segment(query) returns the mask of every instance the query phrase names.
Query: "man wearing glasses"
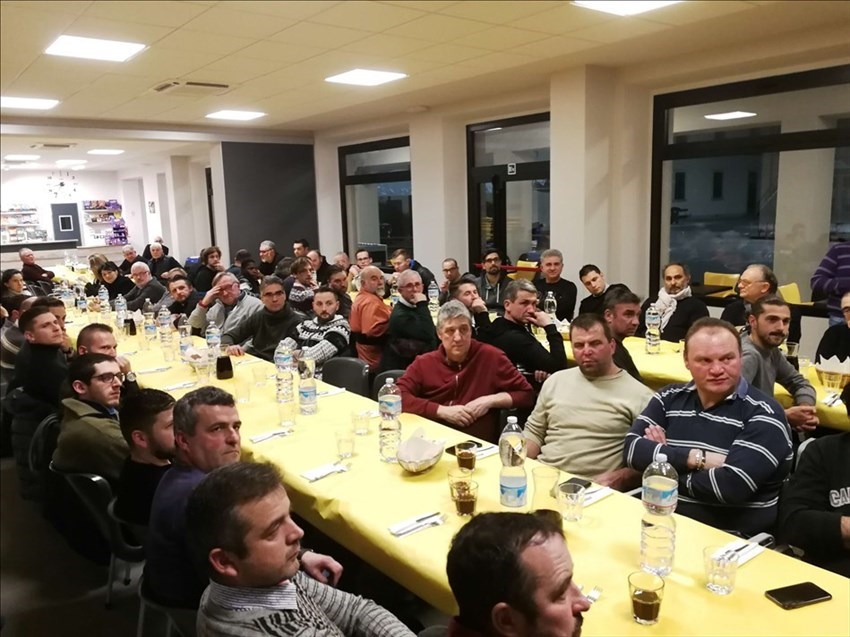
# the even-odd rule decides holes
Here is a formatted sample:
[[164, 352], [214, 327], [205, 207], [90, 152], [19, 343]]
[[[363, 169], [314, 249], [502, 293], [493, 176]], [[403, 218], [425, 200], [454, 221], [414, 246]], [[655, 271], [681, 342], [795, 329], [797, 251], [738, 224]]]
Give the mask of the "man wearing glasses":
[[379, 370], [406, 369], [418, 355], [436, 349], [438, 342], [433, 320], [428, 307], [428, 300], [423, 291], [423, 282], [419, 274], [413, 270], [405, 270], [398, 276], [398, 283], [400, 298], [390, 314], [387, 332], [388, 341], [381, 360]]
[[[753, 304], [764, 297], [777, 294], [778, 282], [776, 275], [769, 267], [763, 264], [751, 264], [744, 270], [739, 279], [737, 286], [739, 298], [728, 305], [721, 314], [721, 318], [739, 328], [748, 327], [748, 315]], [[788, 332], [788, 340], [799, 344], [801, 336], [801, 313], [799, 308], [791, 307], [791, 320]]]
[[131, 276], [136, 286], [126, 295], [127, 307], [129, 311], [141, 310], [144, 305], [146, 299], [150, 299], [152, 304], [156, 304], [164, 296], [166, 291], [164, 286], [156, 279], [152, 275], [150, 268], [146, 263], [137, 262], [132, 265], [131, 270]]
[[276, 265], [283, 259], [283, 255], [276, 252], [276, 247], [274, 242], [266, 240], [259, 245], [258, 251], [260, 259], [259, 270], [264, 275], [270, 275], [274, 273]]
[[453, 258], [446, 258], [442, 264], [442, 271], [445, 278], [440, 287], [439, 304], [443, 305], [451, 298], [450, 291], [450, 286], [460, 280], [461, 275], [457, 261]]
[[213, 280], [213, 286], [197, 304], [189, 317], [189, 323], [196, 332], [203, 334], [209, 324], [215, 324], [223, 332], [232, 329], [263, 307], [263, 303], [256, 297], [248, 294], [240, 288], [240, 284], [236, 276], [228, 272], [218, 273]]
[[483, 256], [483, 271], [478, 281], [479, 296], [483, 299], [489, 309], [503, 313], [504, 291], [510, 281], [501, 268], [503, 261], [501, 254], [496, 250], [489, 250]]
[[59, 471], [92, 473], [102, 476], [112, 484], [116, 485], [129, 450], [120, 428], [117, 409], [120, 401], [121, 387], [125, 377], [114, 357], [105, 354], [89, 353], [77, 357], [69, 366], [69, 380], [75, 397], [62, 400], [64, 411], [56, 449], [53, 456], [54, 464]]

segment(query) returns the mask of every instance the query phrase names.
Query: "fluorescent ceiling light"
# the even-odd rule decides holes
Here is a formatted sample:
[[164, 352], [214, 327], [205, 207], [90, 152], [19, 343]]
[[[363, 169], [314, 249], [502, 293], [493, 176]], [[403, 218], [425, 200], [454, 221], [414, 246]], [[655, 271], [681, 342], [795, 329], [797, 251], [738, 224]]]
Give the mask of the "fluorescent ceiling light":
[[70, 57], [121, 62], [126, 61], [147, 47], [143, 44], [66, 35], [62, 35], [45, 50], [45, 54]]
[[258, 112], [235, 110], [222, 110], [205, 115], [207, 116], [205, 118], [241, 121], [247, 121], [259, 118], [265, 116], [266, 114], [262, 112]]
[[365, 86], [376, 86], [407, 77], [407, 75], [402, 73], [371, 70], [365, 69], [355, 69], [344, 73], [325, 78], [326, 82]]
[[705, 119], [714, 120], [721, 120], [719, 121], [728, 120], [752, 117], [757, 115], [756, 113], [740, 111], [731, 111], [733, 112], [717, 113], [718, 114], [704, 115]]
[[15, 97], [4, 96], [0, 98], [0, 107], [5, 108], [31, 109], [34, 110], [48, 110], [54, 108], [60, 101], [52, 99], [35, 98]]
[[87, 163], [87, 160], [73, 159], [65, 159], [63, 160], [56, 160], [55, 163], [58, 166], [73, 166], [85, 164]]
[[88, 150], [87, 154], [94, 155], [119, 155], [124, 153], [126, 151], [119, 149], [93, 149], [89, 151]]
[[40, 159], [40, 155], [14, 154], [9, 154], [4, 157], [5, 160], [10, 161], [35, 161]]
[[680, 2], [683, 0], [652, 1], [632, 0], [619, 1], [611, 0], [576, 0], [572, 3], [577, 6], [620, 16], [631, 16], [640, 14]]

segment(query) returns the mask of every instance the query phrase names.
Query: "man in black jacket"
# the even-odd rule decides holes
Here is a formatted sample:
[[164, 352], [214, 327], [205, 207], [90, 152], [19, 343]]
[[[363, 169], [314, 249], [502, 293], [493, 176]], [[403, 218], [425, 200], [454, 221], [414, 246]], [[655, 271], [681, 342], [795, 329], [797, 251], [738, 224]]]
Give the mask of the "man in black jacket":
[[175, 276], [170, 279], [168, 283], [168, 290], [173, 302], [167, 307], [172, 315], [185, 315], [188, 319], [198, 302], [204, 296], [198, 291], [194, 287], [190, 280], [186, 277], [182, 276]]
[[65, 338], [59, 319], [45, 306], [32, 307], [21, 314], [18, 324], [26, 339], [17, 356], [14, 377], [8, 390], [20, 387], [32, 398], [52, 405], [58, 409], [60, 402], [60, 389], [67, 378], [68, 370], [67, 360], [62, 350]]
[[398, 282], [400, 297], [390, 316], [387, 332], [388, 341], [383, 353], [379, 370], [406, 369], [419, 354], [434, 350], [437, 346], [437, 335], [428, 305], [428, 300], [423, 291], [423, 283], [419, 274], [412, 270], [406, 270], [399, 275]]
[[473, 319], [473, 337], [478, 340], [485, 340], [484, 333], [491, 325], [491, 320], [489, 315], [489, 311], [483, 299], [479, 296], [478, 289], [477, 279], [471, 275], [465, 275], [450, 286], [450, 293], [451, 299], [460, 301], [469, 311]]
[[[538, 390], [546, 378], [551, 374], [567, 367], [567, 360], [562, 337], [549, 315], [537, 308], [537, 290], [531, 282], [523, 279], [518, 279], [511, 282], [505, 289], [504, 316], [497, 318], [486, 332], [485, 341], [503, 351], [534, 388]], [[549, 351], [529, 332], [529, 324], [544, 329], [549, 345]]]
[[666, 265], [663, 270], [664, 284], [658, 295], [658, 299], [654, 302], [650, 299], [646, 300], [641, 309], [641, 319], [638, 336], [645, 336], [646, 330], [645, 315], [649, 305], [653, 304], [661, 317], [661, 338], [674, 343], [684, 339], [691, 325], [699, 319], [709, 316], [708, 309], [704, 302], [692, 296], [690, 285], [690, 273], [683, 263], [673, 262]]
[[640, 316], [640, 298], [625, 287], [613, 287], [605, 294], [604, 317], [613, 334], [616, 346], [613, 357], [613, 361], [616, 366], [624, 370], [641, 383], [644, 382], [630, 354], [623, 344], [624, 338], [634, 336], [639, 324]]
[[548, 249], [542, 253], [540, 263], [541, 274], [535, 278], [534, 283], [538, 291], [538, 307], [544, 308], [544, 302], [550, 292], [551, 292], [557, 304], [556, 316], [559, 321], [572, 321], [577, 297], [577, 288], [575, 284], [561, 277], [563, 269], [563, 254], [557, 249]]
[[[155, 242], [149, 245], [151, 256], [148, 263], [151, 273], [153, 277], [161, 281], [166, 281], [165, 274], [175, 268], [180, 268], [181, 264], [173, 257], [165, 254], [162, 244]], [[131, 266], [131, 273], [134, 271]]]
[[319, 285], [327, 285], [331, 266], [323, 255], [316, 248], [308, 252], [306, 256], [310, 261], [316, 276], [316, 279]]
[[392, 285], [393, 282], [397, 282], [399, 274], [409, 269], [415, 271], [420, 275], [426, 296], [431, 283], [436, 281], [432, 272], [422, 264], [412, 258], [408, 251], [403, 248], [399, 248], [392, 253], [390, 261], [395, 271], [391, 277], [388, 287]]
[[[741, 275], [737, 285], [739, 297], [724, 308], [720, 318], [740, 328], [748, 325], [748, 316], [752, 304], [764, 297], [777, 294], [778, 282], [776, 275], [769, 267], [763, 264], [750, 264]], [[799, 344], [801, 336], [801, 312], [799, 307], [789, 306], [791, 310], [791, 322], [789, 326], [788, 340]]]
[[850, 291], [842, 296], [840, 307], [845, 321], [846, 322], [829, 327], [824, 333], [818, 346], [815, 360], [817, 361], [832, 357], [836, 357], [840, 360], [845, 360], [850, 357]]

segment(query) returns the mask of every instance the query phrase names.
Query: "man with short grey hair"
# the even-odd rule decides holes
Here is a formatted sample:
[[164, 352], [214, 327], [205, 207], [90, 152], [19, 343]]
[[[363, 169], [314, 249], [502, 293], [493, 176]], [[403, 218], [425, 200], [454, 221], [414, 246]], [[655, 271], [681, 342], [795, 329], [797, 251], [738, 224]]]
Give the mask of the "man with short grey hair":
[[23, 248], [19, 250], [19, 256], [22, 262], [21, 273], [24, 281], [33, 282], [45, 283], [52, 287], [52, 281], [55, 275], [52, 271], [49, 271], [36, 264], [34, 252], [28, 248]]
[[155, 304], [162, 298], [166, 291], [164, 286], [152, 276], [151, 270], [147, 264], [143, 262], [135, 262], [131, 268], [131, 277], [136, 285], [126, 296], [127, 306], [128, 310], [133, 311], [142, 309], [146, 300], [150, 300], [152, 304]]
[[428, 305], [428, 300], [423, 291], [422, 277], [414, 270], [404, 270], [398, 276], [399, 300], [391, 312], [387, 330], [387, 343], [381, 359], [380, 370], [405, 369], [418, 355], [435, 349], [437, 345], [437, 338]]
[[275, 243], [269, 240], [265, 240], [260, 243], [258, 252], [260, 260], [259, 267], [261, 273], [265, 276], [274, 274], [276, 265], [283, 259], [283, 255], [277, 253]]
[[574, 283], [562, 277], [563, 267], [563, 256], [560, 250], [554, 249], [547, 249], [540, 256], [540, 275], [533, 280], [538, 293], [538, 305], [543, 309], [545, 300], [550, 292], [557, 303], [556, 318], [560, 321], [569, 321], [573, 318], [577, 297], [577, 288]]
[[[502, 350], [537, 391], [549, 375], [567, 367], [567, 359], [563, 343], [563, 338], [550, 316], [537, 307], [537, 290], [531, 282], [523, 279], [515, 279], [504, 289], [504, 315], [494, 320], [491, 325], [481, 337], [487, 342]], [[528, 331], [530, 325], [543, 329], [549, 345], [549, 351]]]
[[499, 409], [529, 409], [533, 404], [533, 393], [529, 384], [500, 350], [472, 338], [472, 319], [467, 308], [459, 301], [453, 300], [446, 303], [438, 313], [437, 330], [441, 345], [437, 350], [425, 353], [417, 357], [398, 381], [404, 411], [440, 421], [452, 427], [463, 430], [474, 436], [493, 442], [498, 439], [497, 414]]
[[209, 324], [213, 323], [221, 329], [222, 333], [235, 327], [242, 321], [261, 309], [263, 305], [260, 299], [241, 290], [237, 277], [227, 271], [216, 275], [213, 279], [213, 286], [197, 304], [189, 317], [189, 324], [199, 335], [204, 333]]
[[122, 248], [122, 252], [124, 259], [119, 266], [119, 270], [123, 276], [130, 276], [132, 265], [139, 262], [145, 263], [146, 261], [138, 254], [133, 246], [128, 244]]
[[175, 268], [180, 268], [181, 264], [173, 257], [165, 254], [162, 244], [158, 242], [154, 242], [149, 245], [151, 257], [149, 263], [151, 274], [157, 279], [161, 281], [166, 281], [168, 272]]

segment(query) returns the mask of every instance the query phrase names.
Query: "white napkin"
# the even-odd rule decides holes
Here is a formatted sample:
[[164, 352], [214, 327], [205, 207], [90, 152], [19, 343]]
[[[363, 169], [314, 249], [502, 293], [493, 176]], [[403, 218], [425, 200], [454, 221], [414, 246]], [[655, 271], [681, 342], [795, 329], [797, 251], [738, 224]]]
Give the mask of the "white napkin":
[[499, 453], [499, 449], [497, 445], [485, 444], [475, 452], [476, 458], [479, 460]]
[[346, 391], [345, 388], [333, 388], [317, 392], [317, 396], [322, 397], [326, 397], [335, 395], [340, 394]]
[[609, 487], [599, 487], [601, 488], [592, 489], [585, 492], [584, 501], [584, 506], [587, 507], [601, 500], [615, 492]]
[[313, 482], [337, 472], [340, 467], [335, 463], [330, 463], [302, 472], [300, 475], [309, 481]]
[[850, 357], [843, 360], [839, 359], [837, 355], [829, 358], [822, 358], [816, 367], [822, 371], [829, 372], [834, 372], [846, 374], [850, 374]]
[[441, 515], [439, 511], [417, 516], [392, 525], [388, 527], [391, 534], [397, 536], [405, 534], [420, 525], [424, 525], [430, 522], [435, 518]]
[[721, 547], [715, 555], [721, 554], [730, 551], [735, 552], [738, 557], [738, 566], [741, 566], [766, 550], [766, 547], [752, 543], [742, 539], [737, 539]]

